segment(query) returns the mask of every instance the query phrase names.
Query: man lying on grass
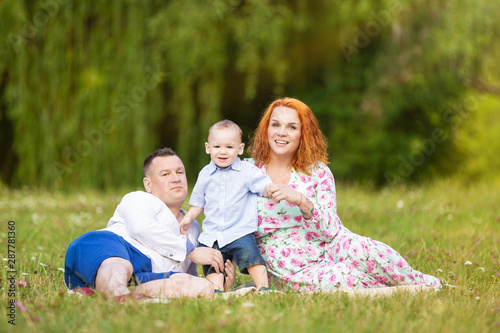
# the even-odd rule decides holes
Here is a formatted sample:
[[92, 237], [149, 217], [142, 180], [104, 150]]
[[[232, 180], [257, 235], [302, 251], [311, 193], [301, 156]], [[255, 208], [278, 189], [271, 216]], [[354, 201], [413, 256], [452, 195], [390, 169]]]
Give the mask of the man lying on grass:
[[[143, 183], [147, 192], [137, 191], [125, 195], [105, 229], [85, 233], [70, 244], [67, 251], [65, 261], [65, 284], [69, 289], [82, 288], [92, 288], [100, 292], [107, 298], [114, 297], [119, 301], [127, 298], [164, 297], [185, 297], [194, 298], [202, 296], [209, 299], [213, 297], [215, 287], [208, 280], [198, 277], [196, 264], [212, 265], [217, 272], [225, 271], [227, 275], [226, 284], [227, 289], [234, 281], [235, 266], [229, 261], [224, 264], [221, 253], [217, 250], [207, 247], [197, 247], [200, 228], [196, 222], [191, 225], [186, 236], [180, 234], [179, 224], [186, 212], [181, 207], [188, 194], [187, 179], [182, 161], [171, 148], [161, 148], [147, 156], [143, 165], [144, 176]], [[132, 293], [128, 287], [136, 285]]]

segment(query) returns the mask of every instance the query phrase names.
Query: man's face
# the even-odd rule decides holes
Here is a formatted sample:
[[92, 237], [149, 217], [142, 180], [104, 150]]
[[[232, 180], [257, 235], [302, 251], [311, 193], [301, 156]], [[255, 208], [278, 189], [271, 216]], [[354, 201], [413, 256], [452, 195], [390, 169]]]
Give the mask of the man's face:
[[184, 166], [181, 160], [178, 156], [158, 156], [153, 159], [144, 179], [144, 185], [147, 192], [152, 194], [159, 198], [168, 206], [181, 206], [186, 198], [187, 197], [188, 189], [187, 180]]

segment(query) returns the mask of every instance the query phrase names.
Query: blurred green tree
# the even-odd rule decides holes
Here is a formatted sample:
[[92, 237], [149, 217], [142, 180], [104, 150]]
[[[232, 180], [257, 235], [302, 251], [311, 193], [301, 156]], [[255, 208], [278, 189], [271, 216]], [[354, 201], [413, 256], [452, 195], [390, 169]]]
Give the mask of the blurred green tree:
[[294, 96], [306, 102], [318, 116], [329, 143], [333, 171], [337, 178], [372, 181], [378, 184], [396, 181], [411, 181], [454, 172], [458, 162], [467, 157], [455, 137], [458, 121], [467, 114], [466, 98], [482, 74], [498, 66], [490, 60], [499, 52], [486, 48], [498, 39], [498, 25], [493, 14], [499, 10], [500, 4], [486, 1], [374, 0], [344, 1], [199, 0], [84, 2], [62, 0], [24, 1], [6, 0], [0, 3], [0, 30], [3, 37], [0, 52], [0, 136], [1, 180], [12, 186], [40, 186], [50, 188], [140, 186], [138, 171], [145, 155], [159, 146], [171, 146], [183, 157], [191, 180], [208, 160], [203, 148], [209, 126], [218, 119], [229, 118], [240, 124], [245, 134], [251, 133], [267, 103], [279, 96]]

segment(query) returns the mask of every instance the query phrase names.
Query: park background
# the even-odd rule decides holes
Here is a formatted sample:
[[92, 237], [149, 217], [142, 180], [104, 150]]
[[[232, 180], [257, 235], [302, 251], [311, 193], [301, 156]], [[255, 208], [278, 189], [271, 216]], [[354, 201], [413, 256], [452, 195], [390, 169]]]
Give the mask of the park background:
[[[0, 331], [59, 332], [139, 331], [200, 332], [228, 331], [235, 332], [497, 332], [500, 326], [500, 157], [500, 35], [500, 1], [476, 0], [309, 0], [167, 0], [86, 1], [82, 0], [0, 0], [0, 255], [5, 268], [0, 271]], [[157, 304], [115, 304], [98, 296], [88, 297], [69, 296], [63, 282], [64, 258], [68, 244], [82, 233], [103, 228], [125, 193], [142, 188], [142, 163], [146, 154], [165, 145], [174, 148], [185, 163], [191, 187], [201, 167], [210, 161], [203, 148], [210, 124], [228, 117], [242, 127], [246, 144], [267, 104], [280, 96], [293, 96], [312, 107], [329, 142], [330, 166], [336, 178], [339, 217], [350, 230], [393, 246], [416, 269], [435, 276], [452, 285], [435, 293], [414, 295], [400, 294], [380, 299], [351, 299], [342, 294], [269, 294], [214, 301], [179, 299]], [[237, 284], [248, 282], [248, 276], [237, 274]]]
[[147, 1], [7, 0], [0, 2], [0, 30], [2, 35], [0, 53], [0, 186], [12, 188], [42, 188], [52, 190], [104, 189], [141, 187], [141, 164], [147, 154], [159, 147], [173, 147], [184, 161], [190, 182], [194, 182], [198, 172], [209, 160], [203, 148], [209, 126], [220, 119], [231, 119], [242, 127], [246, 144], [265, 107], [277, 97], [290, 96], [305, 101], [318, 117], [329, 144], [330, 166], [337, 180], [382, 186], [392, 183], [426, 182], [441, 177], [458, 177], [466, 184], [484, 180], [497, 187], [500, 183], [500, 64], [500, 23], [497, 18], [500, 8], [498, 1], [365, 0], [353, 1], [254, 1], [232, 0], [200, 1]]

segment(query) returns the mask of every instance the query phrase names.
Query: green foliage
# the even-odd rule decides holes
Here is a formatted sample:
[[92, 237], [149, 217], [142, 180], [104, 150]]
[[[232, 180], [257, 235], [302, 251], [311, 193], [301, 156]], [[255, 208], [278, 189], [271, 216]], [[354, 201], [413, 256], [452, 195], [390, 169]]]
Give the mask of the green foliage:
[[102, 188], [139, 184], [138, 170], [145, 155], [160, 146], [171, 146], [181, 155], [192, 178], [208, 160], [203, 148], [209, 126], [224, 117], [240, 123], [246, 137], [255, 128], [260, 113], [275, 96], [291, 95], [305, 101], [319, 117], [330, 146], [332, 167], [337, 178], [373, 181], [377, 184], [425, 179], [429, 176], [453, 173], [457, 163], [465, 158], [455, 138], [457, 116], [461, 114], [463, 102], [477, 77], [498, 67], [494, 59], [499, 50], [491, 47], [498, 38], [499, 24], [492, 14], [499, 11], [500, 3], [492, 1], [391, 1], [313, 1], [171, 0], [123, 1], [91, 3], [61, 0], [0, 1], [0, 32], [3, 37], [0, 52], [0, 136], [1, 180], [17, 188], [25, 185], [51, 188], [95, 187]]
[[[152, 332], [167, 330], [174, 332], [208, 331], [269, 332], [371, 332], [375, 331], [392, 332], [496, 332], [500, 324], [500, 275], [499, 188], [492, 189], [487, 182], [479, 182], [465, 188], [461, 182], [447, 180], [424, 186], [401, 186], [375, 191], [358, 186], [337, 185], [339, 213], [344, 224], [352, 231], [389, 244], [405, 257], [414, 268], [440, 278], [457, 287], [444, 289], [436, 293], [417, 295], [402, 294], [379, 299], [361, 298], [352, 299], [341, 294], [299, 295], [292, 293], [255, 296], [250, 295], [230, 300], [172, 300], [166, 304], [114, 304], [98, 296], [82, 297], [67, 294], [63, 282], [64, 256], [69, 243], [84, 232], [103, 228], [126, 191], [107, 193], [91, 191], [75, 194], [67, 194], [54, 191], [0, 190], [0, 206], [2, 229], [0, 233], [0, 259], [6, 258], [7, 221], [14, 220], [16, 227], [16, 256], [17, 282], [22, 281], [27, 284], [16, 287], [16, 299], [26, 308], [17, 307], [15, 328], [7, 324], [8, 307], [2, 306], [1, 313], [3, 331], [62, 332], [111, 332], [129, 330]], [[9, 273], [5, 269], [0, 272], [0, 299], [4, 305], [10, 300], [7, 293]], [[248, 276], [238, 275], [241, 282], [248, 282]]]

